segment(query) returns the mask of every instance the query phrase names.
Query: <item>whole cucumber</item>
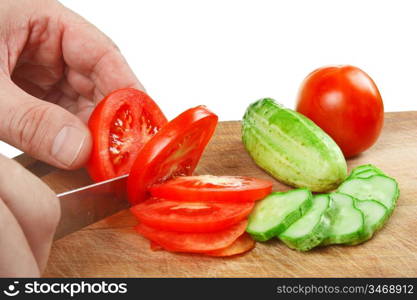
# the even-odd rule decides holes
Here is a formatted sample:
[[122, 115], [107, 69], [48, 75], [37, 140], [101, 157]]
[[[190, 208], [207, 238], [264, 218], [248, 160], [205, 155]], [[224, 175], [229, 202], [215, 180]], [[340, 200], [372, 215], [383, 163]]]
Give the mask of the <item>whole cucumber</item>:
[[270, 98], [265, 98], [252, 103], [248, 108], [243, 118], [242, 139], [247, 150], [258, 166], [262, 168], [277, 179], [291, 186], [307, 188], [315, 192], [326, 192], [334, 189], [347, 177], [347, 164], [342, 152], [335, 142], [327, 134], [308, 118], [292, 110], [283, 107]]

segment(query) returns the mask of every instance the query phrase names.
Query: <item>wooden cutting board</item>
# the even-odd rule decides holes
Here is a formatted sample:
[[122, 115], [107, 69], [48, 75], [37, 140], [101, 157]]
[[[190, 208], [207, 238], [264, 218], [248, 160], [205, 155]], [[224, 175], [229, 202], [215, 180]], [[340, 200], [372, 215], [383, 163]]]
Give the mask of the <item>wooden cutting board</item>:
[[[147, 240], [134, 232], [133, 227], [136, 223], [129, 211], [125, 210], [99, 222], [54, 242], [47, 268], [44, 277], [398, 277], [417, 277], [417, 112], [401, 112], [399, 113], [387, 113], [383, 132], [378, 142], [373, 148], [359, 156], [348, 161], [349, 169], [361, 164], [373, 163], [398, 180], [401, 192], [397, 207], [387, 225], [371, 240], [359, 246], [332, 246], [316, 249], [307, 253], [301, 253], [290, 249], [277, 240], [264, 243], [258, 243], [255, 249], [245, 255], [229, 258], [215, 258], [198, 255], [168, 253], [164, 251], [152, 251]], [[230, 175], [244, 175], [272, 179], [254, 164], [244, 149], [240, 139], [240, 123], [236, 121], [220, 123], [214, 137], [208, 147], [197, 169], [197, 174]], [[57, 193], [91, 183], [89, 178], [83, 170], [73, 172], [59, 171], [22, 155], [18, 160], [52, 187]], [[274, 180], [274, 189], [279, 192], [290, 188]]]

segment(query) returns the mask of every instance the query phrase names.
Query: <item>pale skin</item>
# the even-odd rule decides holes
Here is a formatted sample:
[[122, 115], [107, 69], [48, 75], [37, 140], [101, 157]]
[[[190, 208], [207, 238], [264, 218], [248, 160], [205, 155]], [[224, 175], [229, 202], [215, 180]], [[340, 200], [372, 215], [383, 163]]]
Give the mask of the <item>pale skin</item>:
[[[75, 169], [83, 166], [88, 159], [91, 149], [91, 137], [86, 124], [93, 108], [107, 94], [113, 90], [126, 87], [143, 88], [114, 43], [94, 26], [81, 17], [54, 0], [1, 0], [0, 5], [0, 138], [36, 158], [62, 169]], [[0, 155], [0, 240], [0, 276], [13, 277], [36, 277], [41, 275], [46, 265], [53, 237], [60, 215], [59, 203], [54, 193], [41, 181], [17, 163]]]

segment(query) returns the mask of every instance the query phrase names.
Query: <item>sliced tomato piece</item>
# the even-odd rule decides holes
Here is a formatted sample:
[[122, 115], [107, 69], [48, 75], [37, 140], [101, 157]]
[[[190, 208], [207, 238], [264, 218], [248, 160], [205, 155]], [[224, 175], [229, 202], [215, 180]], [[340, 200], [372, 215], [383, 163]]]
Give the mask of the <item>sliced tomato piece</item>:
[[191, 175], [195, 168], [206, 146], [214, 132], [218, 120], [217, 116], [203, 106], [198, 106], [182, 113], [163, 127], [158, 133], [154, 135], [142, 149], [132, 167], [128, 180], [128, 191], [129, 199], [132, 204], [136, 204], [148, 198], [148, 190], [151, 185], [162, 182], [174, 176]]
[[[242, 254], [251, 250], [255, 247], [255, 242], [246, 232], [239, 237], [229, 246], [223, 249], [208, 252], [204, 253], [207, 255], [219, 257], [224, 257]], [[163, 248], [157, 245], [155, 245], [161, 249]]]
[[175, 201], [157, 198], [151, 198], [130, 208], [134, 215], [135, 215], [139, 222], [157, 229], [170, 231], [187, 232], [212, 232], [222, 230], [245, 219], [250, 213], [254, 206], [254, 202], [229, 203], [221, 202], [185, 202]]
[[203, 253], [226, 248], [234, 242], [238, 237], [244, 233], [247, 225], [247, 220], [244, 220], [224, 230], [210, 233], [189, 233], [169, 231], [165, 231], [153, 228], [142, 223], [138, 224], [135, 228], [138, 233], [169, 251], [176, 252]]
[[200, 202], [213, 201], [223, 202], [224, 201], [253, 201], [262, 199], [272, 192], [272, 182], [267, 180], [260, 179], [242, 176], [223, 176], [201, 175], [199, 176], [185, 176], [177, 177], [163, 183], [153, 185], [150, 189], [150, 193], [155, 197], [168, 198], [173, 200], [191, 202], [196, 201]]
[[[236, 239], [232, 244], [225, 248], [204, 253], [203, 254], [211, 256], [220, 257], [226, 257], [243, 254], [251, 250], [255, 247], [256, 243], [247, 233], [244, 233]], [[160, 251], [165, 249], [158, 244], [150, 240], [150, 247], [152, 251]]]
[[147, 141], [161, 128], [167, 123], [167, 119], [157, 105], [147, 94], [142, 91], [131, 88], [127, 88], [114, 91], [104, 98], [97, 106], [90, 117], [88, 125], [92, 135], [93, 145], [91, 156], [87, 165], [87, 169], [92, 179], [97, 182], [129, 173], [137, 155]]
[[163, 247], [156, 243], [152, 241], [150, 241], [150, 247], [152, 251], [158, 251], [163, 250]]

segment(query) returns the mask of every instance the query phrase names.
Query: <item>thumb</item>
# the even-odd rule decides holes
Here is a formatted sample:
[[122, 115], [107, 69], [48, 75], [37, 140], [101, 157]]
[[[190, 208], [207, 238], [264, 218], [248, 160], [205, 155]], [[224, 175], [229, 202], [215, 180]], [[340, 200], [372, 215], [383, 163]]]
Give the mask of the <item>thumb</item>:
[[88, 129], [84, 123], [77, 117], [59, 106], [36, 98], [26, 93], [11, 82], [6, 84], [2, 83], [0, 90], [0, 138], [4, 141], [20, 149], [33, 157], [60, 168], [69, 169], [73, 169], [78, 168], [85, 164], [88, 159], [91, 149], [91, 137]]

